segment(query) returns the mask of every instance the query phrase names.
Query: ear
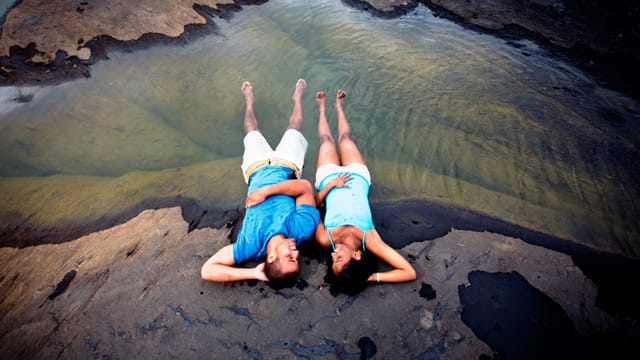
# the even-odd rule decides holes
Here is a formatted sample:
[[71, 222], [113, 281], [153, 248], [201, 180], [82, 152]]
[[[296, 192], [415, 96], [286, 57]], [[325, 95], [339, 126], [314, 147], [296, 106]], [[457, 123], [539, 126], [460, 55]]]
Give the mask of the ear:
[[356, 250], [356, 252], [355, 250], [352, 256], [352, 258], [356, 260], [360, 260], [362, 256], [362, 252], [360, 250]]
[[271, 264], [272, 263], [277, 259], [275, 258], [277, 258], [275, 254], [270, 254], [269, 256], [268, 254], [266, 261], [267, 259], [267, 262]]

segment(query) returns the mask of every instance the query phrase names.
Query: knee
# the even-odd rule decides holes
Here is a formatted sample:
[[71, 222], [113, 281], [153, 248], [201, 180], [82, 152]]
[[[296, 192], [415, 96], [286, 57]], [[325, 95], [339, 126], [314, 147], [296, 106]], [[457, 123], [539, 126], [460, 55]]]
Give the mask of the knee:
[[350, 132], [347, 132], [340, 134], [339, 138], [339, 142], [342, 143], [344, 141], [352, 141]]
[[334, 141], [331, 135], [324, 135], [320, 136], [320, 142], [321, 144], [326, 143], [333, 143]]

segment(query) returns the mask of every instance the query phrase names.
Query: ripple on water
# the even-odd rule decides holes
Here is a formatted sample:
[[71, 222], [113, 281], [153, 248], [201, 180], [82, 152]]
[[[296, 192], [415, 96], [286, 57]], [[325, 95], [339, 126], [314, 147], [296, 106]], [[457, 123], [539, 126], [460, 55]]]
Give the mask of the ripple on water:
[[[330, 104], [338, 87], [347, 90], [345, 110], [356, 139], [373, 172], [372, 200], [376, 202], [412, 198], [438, 201], [472, 209], [541, 232], [607, 250], [637, 254], [640, 233], [638, 124], [638, 102], [602, 88], [566, 63], [548, 58], [535, 44], [525, 41], [510, 43], [470, 31], [432, 15], [422, 6], [404, 17], [387, 21], [347, 7], [338, 0], [308, 2], [273, 0], [259, 6], [248, 6], [228, 21], [218, 21], [217, 33], [184, 46], [158, 47], [128, 54], [110, 54], [111, 60], [94, 66], [92, 78], [35, 91], [33, 101], [21, 104], [12, 100], [16, 89], [2, 88], [0, 108], [0, 170], [3, 175], [0, 213], [33, 214], [32, 221], [53, 222], [120, 211], [147, 197], [182, 195], [196, 198], [208, 203], [238, 204], [243, 191], [238, 165], [241, 154], [243, 99], [238, 88], [244, 79], [254, 83], [255, 108], [261, 129], [272, 145], [278, 141], [291, 111], [291, 93], [296, 79], [303, 77], [310, 83], [302, 102], [306, 119], [302, 129], [310, 143], [304, 176], [311, 180], [316, 159], [317, 142], [315, 91], [327, 91]], [[327, 114], [335, 132], [335, 113], [330, 105]]]

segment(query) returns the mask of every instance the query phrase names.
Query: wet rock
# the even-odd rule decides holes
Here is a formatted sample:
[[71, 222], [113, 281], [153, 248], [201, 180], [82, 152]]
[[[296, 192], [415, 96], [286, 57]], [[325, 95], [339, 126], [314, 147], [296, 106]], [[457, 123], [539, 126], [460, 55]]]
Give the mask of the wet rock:
[[434, 315], [433, 313], [429, 311], [425, 311], [423, 315], [420, 319], [420, 324], [424, 330], [430, 330], [434, 325]]
[[427, 284], [426, 285], [423, 281], [421, 288], [419, 292], [420, 296], [427, 299], [427, 300], [431, 300], [435, 299], [436, 295], [436, 292], [431, 285]]
[[[0, 248], [0, 290], [3, 296], [0, 302], [0, 354], [2, 358], [127, 358], [133, 354], [142, 359], [164, 358], [168, 354], [180, 358], [210, 358], [212, 353], [221, 358], [287, 358], [291, 357], [355, 359], [363, 358], [478, 358], [505, 351], [498, 342], [484, 339], [462, 321], [461, 313], [476, 315], [483, 322], [489, 321], [488, 314], [461, 300], [458, 288], [474, 291], [484, 284], [493, 284], [486, 289], [488, 298], [494, 294], [504, 301], [512, 301], [499, 289], [523, 288], [542, 296], [574, 326], [577, 338], [593, 342], [593, 354], [603, 355], [615, 346], [615, 354], [622, 358], [637, 340], [638, 322], [630, 317], [611, 317], [595, 306], [597, 289], [574, 264], [569, 256], [515, 239], [491, 233], [453, 230], [445, 236], [429, 241], [415, 242], [399, 250], [405, 256], [412, 255], [418, 276], [417, 281], [400, 284], [374, 284], [356, 296], [331, 295], [323, 279], [326, 267], [313, 247], [302, 252], [299, 282], [288, 288], [274, 289], [259, 282], [223, 284], [204, 282], [199, 277], [200, 267], [209, 256], [229, 242], [229, 229], [200, 228], [190, 231], [179, 207], [143, 211], [128, 222], [60, 244], [45, 244], [21, 248]], [[429, 302], [420, 294], [423, 282], [437, 289], [437, 297]], [[496, 277], [517, 272], [519, 285], [492, 281]], [[54, 291], [57, 295], [54, 301], [47, 299]], [[444, 258], [456, 260], [444, 266]]]
[[375, 14], [376, 16], [390, 18], [400, 16], [409, 13], [418, 5], [417, 1], [411, 0], [343, 0], [343, 2], [353, 7]]
[[33, 99], [34, 95], [32, 94], [20, 94], [13, 100], [17, 103], [27, 103], [31, 101]]
[[473, 272], [469, 274], [470, 285], [461, 285], [459, 289], [463, 310], [461, 315], [464, 323], [473, 329], [475, 333], [505, 359], [547, 359], [588, 358], [588, 345], [582, 337], [576, 333], [572, 321], [558, 304], [528, 283], [525, 279], [516, 272], [502, 273]]
[[364, 337], [360, 339], [359, 339], [357, 344], [361, 351], [360, 359], [364, 360], [373, 358], [377, 352], [377, 349], [374, 342], [368, 337]]
[[[25, 47], [34, 42], [43, 63], [49, 63], [54, 59], [57, 51], [62, 50], [69, 56], [73, 56], [86, 61], [90, 55], [90, 49], [78, 49], [76, 39], [93, 39], [102, 35], [108, 35], [118, 40], [125, 41], [139, 39], [144, 33], [158, 33], [173, 37], [179, 36], [184, 30], [184, 25], [205, 23], [206, 19], [193, 10], [193, 1], [174, 1], [159, 4], [155, 1], [144, 0], [135, 2], [119, 1], [99, 1], [78, 5], [77, 1], [66, 0], [53, 2], [34, 0], [23, 0], [7, 13], [3, 26], [3, 32], [0, 38], [0, 56], [7, 56], [12, 46]], [[231, 0], [201, 1], [215, 10], [218, 4], [230, 4]]]
[[90, 76], [89, 66], [99, 60], [108, 58], [108, 52], [112, 49], [144, 48], [152, 44], [164, 44], [179, 43], [198, 36], [202, 32], [211, 32], [214, 18], [228, 17], [230, 11], [240, 10], [240, 4], [260, 4], [266, 0], [205, 0], [196, 2], [188, 0], [169, 1], [144, 0], [135, 2], [118, 0], [92, 2], [24, 0], [19, 2], [4, 16], [0, 36], [0, 85], [50, 84]]
[[75, 277], [77, 273], [75, 270], [70, 270], [72, 271], [67, 272], [62, 280], [57, 284], [55, 289], [48, 297], [49, 300], [53, 300], [57, 297], [61, 295], [68, 287], [71, 282]]

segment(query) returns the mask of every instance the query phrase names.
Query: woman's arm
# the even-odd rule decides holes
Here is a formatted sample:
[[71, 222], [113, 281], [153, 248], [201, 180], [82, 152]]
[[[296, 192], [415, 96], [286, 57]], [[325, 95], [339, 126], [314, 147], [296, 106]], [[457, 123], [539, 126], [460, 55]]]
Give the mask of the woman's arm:
[[351, 180], [351, 175], [348, 173], [343, 173], [337, 175], [334, 179], [330, 180], [323, 188], [323, 189], [316, 193], [315, 198], [316, 204], [321, 204], [324, 200], [329, 192], [334, 188], [347, 187], [350, 186], [346, 183]]
[[367, 281], [378, 282], [404, 282], [411, 281], [416, 279], [416, 272], [412, 265], [398, 252], [383, 241], [378, 233], [374, 228], [366, 232], [365, 248], [394, 268], [390, 271], [371, 274]]
[[331, 245], [327, 234], [327, 230], [321, 220], [315, 230], [315, 238], [319, 245], [323, 247], [330, 247]]
[[243, 280], [255, 279], [263, 281], [269, 281], [264, 272], [264, 263], [259, 264], [254, 268], [238, 268], [233, 266], [234, 264], [233, 251], [232, 245], [226, 245], [207, 260], [201, 269], [201, 278], [204, 280], [218, 282], [227, 282]]

